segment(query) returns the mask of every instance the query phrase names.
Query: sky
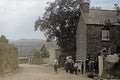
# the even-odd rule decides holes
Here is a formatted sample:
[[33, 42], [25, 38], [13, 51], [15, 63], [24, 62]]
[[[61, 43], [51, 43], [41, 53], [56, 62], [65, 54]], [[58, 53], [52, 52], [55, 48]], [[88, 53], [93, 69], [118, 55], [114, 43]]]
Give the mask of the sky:
[[[35, 21], [39, 18], [38, 17], [42, 16], [45, 11], [45, 7], [48, 5], [46, 3], [51, 1], [55, 1], [53, 0], [0, 0], [0, 35], [4, 35], [8, 38], [7, 39], [13, 40], [24, 39], [44, 39], [44, 40], [46, 39], [44, 35], [41, 31], [37, 30], [39, 31], [34, 31], [34, 25]], [[102, 9], [113, 9], [115, 3], [120, 4], [120, 1], [118, 0], [91, 0], [91, 4], [90, 4], [91, 6], [102, 7]]]

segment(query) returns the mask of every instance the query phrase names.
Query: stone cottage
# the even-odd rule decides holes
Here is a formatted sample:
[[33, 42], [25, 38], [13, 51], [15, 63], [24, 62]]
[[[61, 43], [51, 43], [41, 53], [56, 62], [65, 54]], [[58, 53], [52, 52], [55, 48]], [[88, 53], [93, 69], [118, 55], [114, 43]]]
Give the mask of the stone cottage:
[[[120, 53], [120, 35], [119, 37], [120, 31], [119, 33], [120, 27], [120, 18], [119, 9], [118, 11], [116, 10], [106, 10], [96, 9], [92, 9], [88, 8], [90, 7], [90, 0], [82, 0], [81, 3], [80, 7], [81, 13], [80, 20], [79, 18], [79, 23], [77, 28], [76, 37], [77, 50], [76, 57], [77, 60], [83, 60], [85, 61], [87, 57], [88, 56], [89, 56], [91, 60], [95, 60], [100, 51], [104, 49], [107, 55], [108, 54], [112, 54], [118, 52]], [[107, 26], [105, 25], [110, 24]]]
[[57, 44], [57, 43], [53, 41], [54, 42], [48, 42], [44, 44], [43, 45], [41, 49], [41, 51], [46, 50], [47, 51], [49, 55], [48, 62], [51, 66], [52, 65], [54, 64], [54, 59], [56, 59], [57, 57], [57, 60], [60, 54], [60, 49]]

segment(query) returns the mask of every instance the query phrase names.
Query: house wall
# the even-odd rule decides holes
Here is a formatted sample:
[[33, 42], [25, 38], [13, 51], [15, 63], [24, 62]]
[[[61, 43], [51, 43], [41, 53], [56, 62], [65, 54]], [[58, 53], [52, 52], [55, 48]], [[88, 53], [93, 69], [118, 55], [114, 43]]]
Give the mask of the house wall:
[[98, 54], [102, 47], [102, 39], [101, 41], [102, 37], [101, 39], [102, 35], [101, 31], [102, 27], [101, 26], [93, 25], [87, 25], [87, 54], [89, 54], [92, 61], [92, 59], [96, 59], [95, 58]]
[[104, 48], [102, 47], [106, 47], [109, 51], [109, 47], [110, 49], [111, 54], [117, 53], [116, 52], [116, 47], [120, 39], [118, 39], [118, 36], [120, 36], [119, 33], [120, 33], [117, 28], [116, 26], [110, 27], [110, 41], [102, 41], [102, 30], [103, 26], [101, 25], [102, 26], [98, 25], [87, 25], [87, 56], [89, 53], [91, 60], [95, 60], [97, 57], [98, 53], [100, 53], [100, 50]]
[[104, 47], [108, 49], [106, 50], [110, 50], [111, 53], [109, 54], [113, 54], [117, 52], [116, 51], [117, 46], [120, 46], [120, 32], [117, 26], [114, 26], [110, 27], [110, 41], [102, 41], [102, 28], [105, 26], [101, 25], [97, 25], [93, 24], [85, 25], [83, 17], [81, 15], [80, 20], [77, 28], [76, 41], [77, 51], [76, 55], [76, 59], [79, 60], [86, 60], [86, 58], [89, 54], [90, 55], [90, 59], [93, 60], [97, 59], [97, 57], [100, 52]]

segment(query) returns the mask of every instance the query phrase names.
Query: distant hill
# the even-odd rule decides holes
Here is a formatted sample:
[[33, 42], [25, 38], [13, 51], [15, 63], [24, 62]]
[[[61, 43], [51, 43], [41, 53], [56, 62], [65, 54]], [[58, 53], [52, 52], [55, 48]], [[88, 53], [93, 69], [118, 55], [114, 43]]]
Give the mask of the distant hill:
[[37, 39], [22, 39], [18, 40], [14, 40], [16, 41], [11, 40], [10, 43], [15, 45], [18, 49], [19, 53], [19, 55], [18, 53], [19, 57], [25, 57], [32, 56], [34, 53], [35, 49], [39, 50], [39, 48], [40, 50], [42, 46], [45, 42], [45, 40]]

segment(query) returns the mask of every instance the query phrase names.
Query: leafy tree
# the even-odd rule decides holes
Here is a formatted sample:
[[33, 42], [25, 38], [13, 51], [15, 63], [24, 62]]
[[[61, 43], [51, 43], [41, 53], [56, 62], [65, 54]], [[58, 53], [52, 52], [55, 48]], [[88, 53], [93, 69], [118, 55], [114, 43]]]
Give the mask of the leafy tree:
[[[48, 6], [49, 5], [46, 9], [46, 11], [43, 16], [43, 17], [38, 19], [35, 23], [35, 29], [36, 31], [39, 27], [39, 29], [44, 32], [45, 36], [47, 37], [47, 41], [49, 41], [54, 39], [58, 42], [57, 43], [65, 53], [69, 51], [69, 52], [74, 51], [75, 54], [76, 48], [76, 29], [78, 24], [80, 13], [79, 6], [80, 8], [80, 0], [55, 0], [55, 2], [48, 2]], [[70, 53], [69, 54], [70, 56]]]
[[41, 51], [35, 50], [34, 57], [36, 58], [40, 58], [38, 59], [49, 57], [49, 55], [47, 51], [46, 50], [45, 48], [43, 51]]
[[40, 51], [36, 51], [34, 55], [35, 58], [39, 58], [40, 60], [41, 56], [41, 52]]
[[8, 43], [8, 41], [4, 35], [1, 35], [0, 40], [0, 42], [7, 43]]
[[43, 49], [41, 52], [41, 57], [44, 58], [49, 57], [49, 54], [46, 49]]

